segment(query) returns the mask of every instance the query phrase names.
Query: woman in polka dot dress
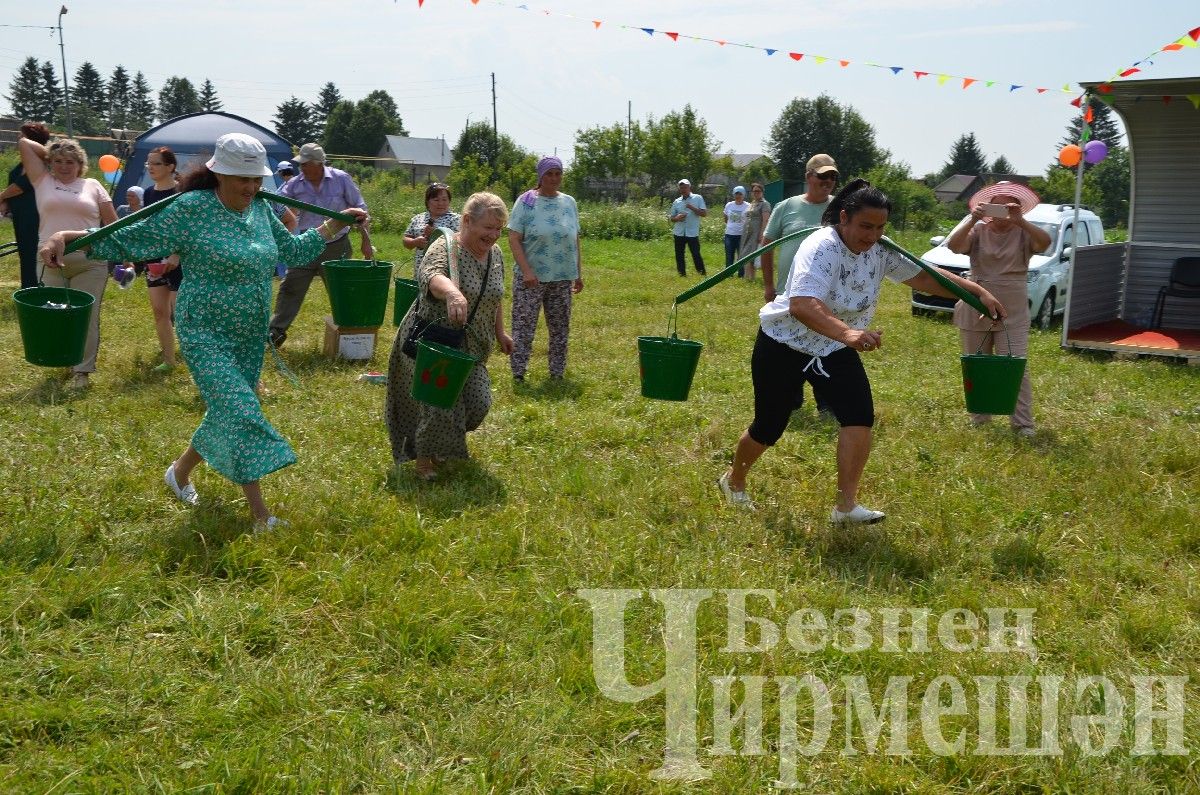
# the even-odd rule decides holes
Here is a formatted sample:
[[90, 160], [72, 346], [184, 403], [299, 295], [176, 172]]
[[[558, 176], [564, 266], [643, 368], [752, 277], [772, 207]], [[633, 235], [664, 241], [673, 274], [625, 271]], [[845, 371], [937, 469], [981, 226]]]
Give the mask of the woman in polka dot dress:
[[[263, 200], [254, 200], [263, 178], [271, 174], [262, 143], [250, 136], [233, 132], [218, 139], [213, 158], [184, 178], [178, 199], [158, 213], [91, 246], [89, 255], [100, 260], [143, 261], [178, 253], [186, 275], [177, 297], [176, 326], [182, 353], [208, 410], [185, 452], [167, 468], [164, 479], [180, 500], [193, 505], [199, 500], [189, 474], [202, 461], [242, 487], [258, 529], [270, 529], [278, 523], [263, 501], [259, 479], [296, 461], [295, 452], [264, 416], [255, 391], [266, 349], [273, 273], [277, 262], [299, 265], [312, 260], [346, 224], [333, 220], [293, 237]], [[63, 247], [86, 232], [60, 232], [44, 244], [41, 254], [48, 264], [61, 260]], [[366, 213], [356, 208], [345, 211], [366, 221]]]

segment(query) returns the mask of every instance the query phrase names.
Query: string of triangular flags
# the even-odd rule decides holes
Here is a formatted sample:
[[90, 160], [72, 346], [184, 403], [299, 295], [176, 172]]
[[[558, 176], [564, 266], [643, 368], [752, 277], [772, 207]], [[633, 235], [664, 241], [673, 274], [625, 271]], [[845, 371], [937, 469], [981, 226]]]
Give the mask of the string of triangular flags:
[[[1154, 65], [1154, 58], [1163, 53], [1179, 51], [1188, 48], [1197, 48], [1200, 41], [1200, 27], [1196, 27], [1129, 66], [1120, 70], [1107, 80], [1097, 86], [1092, 97], [1110, 105], [1114, 102], [1109, 95], [1112, 89], [1112, 83], [1118, 80], [1129, 78], [1141, 72], [1147, 67]], [[1181, 96], [1191, 102], [1200, 111], [1200, 93]], [[1177, 96], [1171, 95], [1144, 95], [1160, 99], [1168, 105]], [[1081, 94], [1070, 103], [1076, 107], [1081, 107], [1084, 96]], [[1144, 96], [1133, 97], [1135, 102], [1140, 101]]]
[[[1003, 81], [956, 75], [929, 70], [918, 70], [900, 66], [891, 66], [870, 62], [859, 62], [837, 57], [792, 51], [782, 48], [699, 36], [677, 31], [669, 31], [638, 25], [629, 25], [539, 8], [537, 13], [585, 22], [597, 30], [604, 26], [642, 32], [651, 37], [661, 35], [676, 43], [682, 39], [715, 44], [722, 47], [737, 47], [762, 51], [769, 57], [781, 53], [797, 63], [804, 60], [818, 66], [829, 63], [848, 68], [852, 63], [889, 71], [896, 76], [910, 71], [917, 81], [928, 77], [940, 87], [952, 81], [964, 90], [973, 87], [986, 88], [1007, 86], [1008, 94], [1030, 88], [1039, 95], [1071, 94], [1075, 91], [1068, 82], [1060, 88], [1037, 87]], [[1200, 28], [1196, 28], [1173, 42], [1164, 46], [1132, 66], [1119, 72], [1113, 79], [1127, 77], [1138, 72], [1141, 66], [1160, 53], [1196, 46], [1200, 35]], [[495, 5], [516, 11], [535, 12], [527, 3], [513, 3], [502, 0], [490, 0]], [[1078, 107], [1083, 95], [1071, 103]], [[418, 8], [423, 7], [425, 0], [418, 0]], [[481, 0], [471, 0], [472, 5], [478, 5]]]

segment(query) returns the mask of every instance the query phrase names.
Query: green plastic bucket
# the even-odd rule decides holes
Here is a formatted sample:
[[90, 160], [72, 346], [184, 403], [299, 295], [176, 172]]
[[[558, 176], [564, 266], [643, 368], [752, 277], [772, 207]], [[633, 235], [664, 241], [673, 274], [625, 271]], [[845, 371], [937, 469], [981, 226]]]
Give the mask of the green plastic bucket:
[[95, 297], [83, 291], [62, 287], [31, 287], [16, 291], [13, 296], [26, 359], [31, 364], [50, 367], [72, 367], [82, 363]]
[[338, 260], [324, 263], [325, 279], [335, 325], [346, 327], [376, 327], [382, 325], [385, 318], [388, 292], [391, 279], [392, 263], [366, 260]]
[[1027, 360], [1023, 357], [977, 353], [961, 355], [964, 393], [967, 411], [976, 414], [1011, 415], [1015, 410]]
[[683, 401], [687, 400], [703, 344], [686, 339], [642, 336], [638, 338], [641, 393], [644, 398], [674, 401]]
[[414, 399], [442, 409], [452, 409], [458, 400], [462, 390], [476, 362], [475, 358], [459, 350], [424, 340], [418, 340], [411, 394]]
[[394, 280], [393, 307], [393, 325], [398, 327], [401, 323], [407, 312], [416, 299], [419, 288], [415, 280], [398, 277]]

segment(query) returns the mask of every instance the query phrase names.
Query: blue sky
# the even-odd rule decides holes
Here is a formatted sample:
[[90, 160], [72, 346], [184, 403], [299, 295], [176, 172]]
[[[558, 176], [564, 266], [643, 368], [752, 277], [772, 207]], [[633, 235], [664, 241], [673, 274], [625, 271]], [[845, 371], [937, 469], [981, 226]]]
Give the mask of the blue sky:
[[[330, 79], [352, 100], [380, 87], [395, 96], [410, 134], [455, 141], [466, 120], [491, 119], [490, 73], [496, 73], [499, 129], [533, 152], [570, 154], [576, 128], [625, 121], [629, 101], [636, 120], [693, 104], [727, 152], [761, 152], [771, 124], [788, 100], [826, 93], [856, 108], [876, 129], [878, 143], [919, 174], [940, 168], [957, 136], [973, 130], [990, 158], [1003, 153], [1021, 172], [1040, 173], [1051, 159], [1072, 113], [1068, 95], [1031, 89], [1107, 78], [1200, 24], [1200, 4], [1180, 0], [1070, 4], [1028, 0], [792, 0], [784, 2], [525, 0], [531, 11], [517, 9], [522, 0], [424, 0], [357, 0], [353, 2], [196, 0], [186, 3], [68, 2], [63, 19], [69, 72], [88, 59], [106, 76], [116, 64], [144, 72], [155, 90], [171, 75], [213, 81], [227, 110], [268, 125], [278, 103], [292, 94], [310, 102]], [[57, 39], [50, 31], [0, 27], [0, 69], [4, 87], [27, 54], [60, 63]], [[1158, 78], [1200, 75], [1200, 48], [1162, 54], [1140, 76]], [[59, 3], [31, 2], [6, 8], [4, 24], [55, 25]], [[622, 30], [621, 24], [780, 49], [775, 53]], [[937, 84], [938, 73], [996, 81], [995, 87], [962, 89], [958, 79]], [[898, 77], [864, 62], [906, 68]], [[786, 56], [789, 51], [807, 54], [797, 63]], [[816, 66], [813, 54], [832, 59]], [[932, 73], [918, 81], [913, 69]], [[1028, 87], [1010, 93], [1010, 83]]]

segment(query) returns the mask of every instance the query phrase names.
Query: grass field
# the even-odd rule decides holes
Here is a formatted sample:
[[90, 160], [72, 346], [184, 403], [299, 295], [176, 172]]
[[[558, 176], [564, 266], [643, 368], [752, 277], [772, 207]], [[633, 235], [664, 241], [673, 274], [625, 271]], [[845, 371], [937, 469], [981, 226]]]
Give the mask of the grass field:
[[[126, 791], [761, 792], [780, 776], [778, 688], [765, 688], [764, 754], [715, 755], [712, 676], [819, 676], [839, 704], [845, 677], [864, 676], [877, 703], [890, 677], [911, 676], [914, 721], [925, 686], [937, 676], [1107, 676], [1126, 697], [1119, 741], [1108, 754], [1085, 758], [1069, 741], [1071, 715], [1101, 710], [1095, 689], [1075, 708], [1064, 685], [1061, 755], [978, 755], [975, 697], [962, 717], [943, 720], [945, 735], [966, 729], [966, 752], [937, 756], [912, 723], [909, 755], [889, 755], [886, 727], [873, 754], [860, 728], [835, 719], [828, 748], [798, 765], [804, 791], [854, 793], [1194, 792], [1200, 790], [1194, 684], [1189, 684], [1181, 737], [1190, 755], [1134, 755], [1133, 676], [1195, 676], [1200, 655], [1200, 510], [1200, 371], [1159, 360], [1123, 361], [1059, 350], [1058, 331], [1032, 333], [1031, 356], [1038, 435], [1019, 442], [1002, 423], [970, 432], [962, 406], [956, 332], [947, 321], [910, 316], [907, 289], [887, 284], [877, 319], [886, 347], [866, 358], [878, 408], [876, 447], [866, 473], [863, 502], [888, 511], [888, 521], [868, 529], [833, 530], [824, 521], [833, 502], [835, 430], [806, 406], [752, 474], [750, 488], [761, 509], [752, 516], [721, 506], [714, 483], [752, 413], [748, 361], [762, 289], [732, 280], [681, 307], [679, 333], [706, 345], [688, 403], [651, 402], [639, 397], [635, 337], [664, 332], [672, 296], [695, 281], [675, 275], [668, 240], [587, 242], [584, 290], [575, 307], [567, 381], [547, 383], [543, 328], [527, 385], [515, 389], [502, 356], [490, 362], [496, 400], [484, 426], [469, 438], [473, 457], [433, 484], [420, 483], [407, 467], [392, 472], [379, 387], [354, 381], [361, 371], [384, 368], [392, 339], [385, 333], [372, 364], [331, 363], [320, 354], [327, 297], [314, 286], [284, 353], [303, 385], [295, 389], [268, 364], [266, 414], [297, 449], [300, 463], [263, 481], [265, 494], [290, 526], [268, 536], [251, 536], [239, 490], [202, 466], [194, 476], [204, 504], [191, 511], [174, 502], [160, 478], [204, 412], [186, 372], [152, 376], [157, 349], [144, 286], [105, 295], [99, 372], [84, 395], [64, 390], [65, 375], [24, 364], [11, 301], [0, 309], [0, 792]], [[698, 618], [700, 759], [713, 778], [697, 785], [649, 779], [664, 758], [664, 698], [621, 704], [601, 694], [593, 677], [592, 614], [580, 588], [772, 589], [779, 603], [750, 602], [781, 628], [797, 609], [965, 608], [1034, 608], [1036, 655], [953, 650], [935, 641], [928, 652], [889, 653], [874, 626], [868, 650], [799, 652], [784, 641], [765, 654], [727, 652], [724, 596], [705, 601]], [[663, 627], [651, 601], [629, 611], [627, 664], [632, 682], [651, 682], [663, 673]], [[0, 273], [3, 290], [16, 289], [12, 258]], [[1052, 724], [1030, 717], [1031, 745]], [[398, 237], [383, 238], [386, 253], [400, 253]]]

